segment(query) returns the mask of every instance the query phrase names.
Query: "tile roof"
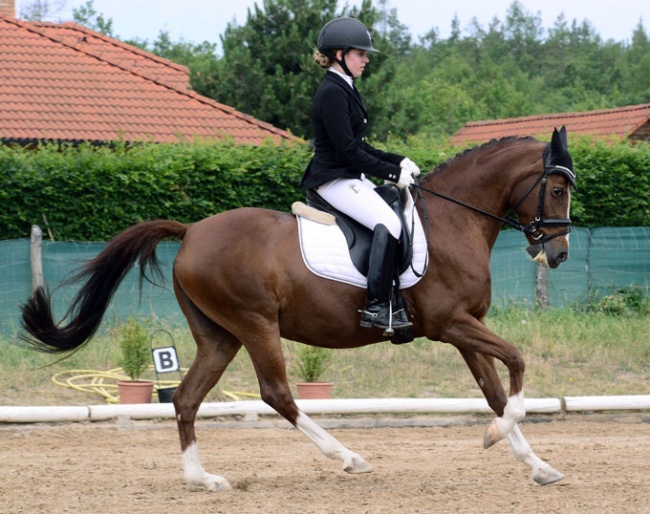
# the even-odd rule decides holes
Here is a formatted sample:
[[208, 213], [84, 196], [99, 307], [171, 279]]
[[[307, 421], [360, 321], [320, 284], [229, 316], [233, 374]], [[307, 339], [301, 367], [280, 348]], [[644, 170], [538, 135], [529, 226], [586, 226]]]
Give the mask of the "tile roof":
[[0, 17], [0, 141], [14, 141], [27, 142], [41, 140], [107, 142], [113, 140], [167, 142], [205, 138], [231, 137], [238, 143], [259, 144], [269, 137], [275, 141], [296, 139], [291, 134], [190, 90], [188, 69], [73, 23], [58, 24], [21, 21], [10, 17]]
[[569, 134], [575, 134], [599, 136], [617, 136], [623, 138], [628, 137], [633, 140], [650, 140], [650, 104], [642, 104], [616, 108], [583, 112], [563, 113], [493, 120], [470, 122], [452, 135], [452, 139], [455, 144], [480, 143], [493, 139], [512, 135], [521, 136], [535, 136], [544, 139], [548, 139], [554, 128], [565, 125]]

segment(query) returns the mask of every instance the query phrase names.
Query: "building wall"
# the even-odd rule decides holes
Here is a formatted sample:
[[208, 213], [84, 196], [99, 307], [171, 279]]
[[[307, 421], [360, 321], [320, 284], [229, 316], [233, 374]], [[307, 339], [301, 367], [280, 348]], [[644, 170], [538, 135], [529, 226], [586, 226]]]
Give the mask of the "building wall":
[[15, 4], [15, 0], [0, 0], [0, 16], [16, 17]]

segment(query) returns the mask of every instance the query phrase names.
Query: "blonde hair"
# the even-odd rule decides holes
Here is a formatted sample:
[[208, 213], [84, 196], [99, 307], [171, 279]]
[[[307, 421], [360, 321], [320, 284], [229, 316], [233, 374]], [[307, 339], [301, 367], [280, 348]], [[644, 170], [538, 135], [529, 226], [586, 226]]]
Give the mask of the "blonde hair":
[[[332, 65], [334, 61], [329, 57], [321, 52], [316, 50], [313, 55], [313, 59], [315, 63], [323, 69], [329, 69]], [[336, 54], [336, 50], [333, 50], [333, 53]]]

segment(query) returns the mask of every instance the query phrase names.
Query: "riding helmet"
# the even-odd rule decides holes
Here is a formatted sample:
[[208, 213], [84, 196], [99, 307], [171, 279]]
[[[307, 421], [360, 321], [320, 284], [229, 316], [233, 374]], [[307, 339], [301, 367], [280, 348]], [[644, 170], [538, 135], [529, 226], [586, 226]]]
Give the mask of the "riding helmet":
[[330, 50], [337, 49], [341, 49], [345, 51], [351, 48], [363, 50], [370, 52], [379, 52], [373, 46], [370, 34], [365, 25], [357, 19], [349, 17], [339, 17], [328, 22], [321, 30], [318, 37], [317, 46], [318, 50], [323, 54], [328, 55]]

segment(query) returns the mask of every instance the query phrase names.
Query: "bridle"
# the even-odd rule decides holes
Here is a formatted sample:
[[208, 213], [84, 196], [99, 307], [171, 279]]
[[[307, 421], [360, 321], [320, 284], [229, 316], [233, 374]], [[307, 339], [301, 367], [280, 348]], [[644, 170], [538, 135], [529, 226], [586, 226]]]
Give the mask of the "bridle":
[[[543, 215], [544, 208], [545, 194], [549, 176], [555, 174], [563, 175], [577, 191], [576, 176], [572, 170], [564, 166], [553, 164], [546, 164], [543, 172], [513, 207], [515, 211], [526, 199], [537, 185], [541, 183], [539, 194], [537, 212], [535, 218], [525, 226], [519, 220], [511, 216], [501, 217], [434, 190], [420, 186], [417, 180], [413, 186], [417, 191], [418, 199], [425, 201], [421, 191], [426, 192], [501, 222], [523, 232], [539, 244], [543, 245], [554, 238], [566, 235], [571, 232], [571, 218], [555, 218], [545, 219]], [[545, 235], [542, 229], [544, 227], [566, 227], [563, 231], [550, 235]], [[428, 228], [428, 211], [424, 208], [425, 224]]]

